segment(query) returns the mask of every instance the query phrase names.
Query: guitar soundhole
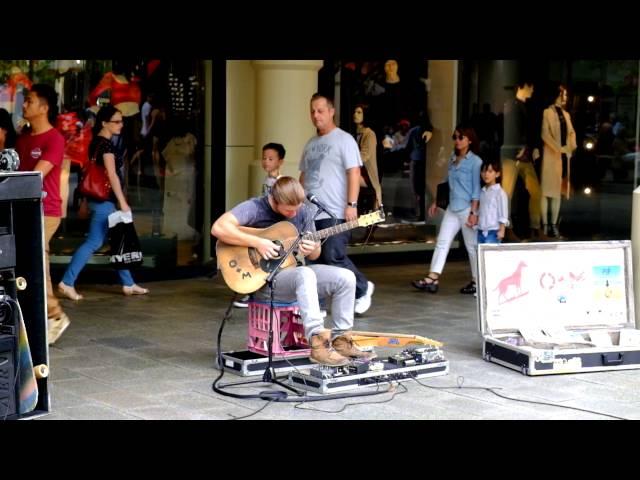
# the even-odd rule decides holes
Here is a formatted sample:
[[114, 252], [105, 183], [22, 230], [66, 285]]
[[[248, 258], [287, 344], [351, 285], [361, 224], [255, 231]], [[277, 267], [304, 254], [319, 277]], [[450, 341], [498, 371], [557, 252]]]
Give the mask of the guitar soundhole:
[[277, 244], [280, 248], [278, 256], [274, 258], [267, 260], [264, 259], [256, 252], [259, 258], [259, 263], [262, 270], [266, 272], [270, 272], [276, 269], [282, 257], [285, 252], [285, 250], [282, 244], [279, 240], [273, 240], [273, 243]]

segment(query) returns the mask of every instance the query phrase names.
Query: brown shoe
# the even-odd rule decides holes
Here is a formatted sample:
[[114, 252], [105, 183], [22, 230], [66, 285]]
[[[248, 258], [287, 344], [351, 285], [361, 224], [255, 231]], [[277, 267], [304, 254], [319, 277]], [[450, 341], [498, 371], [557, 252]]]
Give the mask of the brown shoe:
[[353, 342], [349, 333], [350, 332], [345, 332], [345, 333], [337, 337], [332, 341], [332, 345], [337, 352], [344, 357], [356, 358], [360, 360], [370, 360], [376, 358], [377, 356], [375, 352], [368, 352], [360, 350]]
[[504, 243], [520, 243], [521, 239], [515, 234], [512, 228], [506, 228], [505, 232], [505, 236], [503, 240]]
[[341, 355], [331, 346], [330, 340], [331, 330], [321, 330], [318, 334], [312, 335], [310, 340], [311, 348], [310, 360], [315, 363], [331, 366], [342, 366], [349, 363], [349, 359]]

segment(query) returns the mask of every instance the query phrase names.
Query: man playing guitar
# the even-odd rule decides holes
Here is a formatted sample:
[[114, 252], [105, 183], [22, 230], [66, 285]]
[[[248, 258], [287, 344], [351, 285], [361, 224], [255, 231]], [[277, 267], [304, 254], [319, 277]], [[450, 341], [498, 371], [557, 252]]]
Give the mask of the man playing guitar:
[[[355, 275], [347, 269], [321, 264], [282, 268], [273, 279], [274, 301], [298, 303], [306, 337], [311, 345], [311, 360], [325, 365], [338, 366], [347, 364], [350, 357], [365, 359], [372, 358], [371, 354], [359, 350], [352, 342], [350, 336], [354, 318]], [[314, 209], [305, 203], [305, 193], [301, 184], [292, 177], [284, 176], [277, 180], [268, 196], [258, 197], [242, 202], [215, 220], [210, 233], [226, 244], [254, 249], [263, 261], [276, 259], [282, 253], [282, 246], [271, 240], [247, 232], [243, 227], [265, 228], [285, 220], [291, 223], [301, 232], [315, 232], [313, 217]], [[298, 247], [298, 253], [311, 260], [317, 259], [322, 251], [319, 242], [303, 238]], [[330, 330], [325, 328], [319, 305], [319, 297], [331, 298], [331, 317], [333, 325]], [[256, 292], [256, 297], [270, 299], [269, 285], [265, 285]]]

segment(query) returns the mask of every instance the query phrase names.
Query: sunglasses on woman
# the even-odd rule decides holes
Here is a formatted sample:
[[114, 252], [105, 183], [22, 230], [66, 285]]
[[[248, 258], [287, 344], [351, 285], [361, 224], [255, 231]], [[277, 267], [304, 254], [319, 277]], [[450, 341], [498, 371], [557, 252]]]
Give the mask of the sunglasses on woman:
[[452, 140], [461, 140], [466, 137], [464, 136], [466, 135], [459, 135], [453, 134], [452, 136]]

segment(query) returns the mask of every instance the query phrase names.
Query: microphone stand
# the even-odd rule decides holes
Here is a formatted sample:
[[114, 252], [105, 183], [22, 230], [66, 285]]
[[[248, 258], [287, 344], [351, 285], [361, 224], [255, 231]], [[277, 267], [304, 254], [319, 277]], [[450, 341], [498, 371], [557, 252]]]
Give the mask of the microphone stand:
[[276, 373], [273, 364], [273, 354], [272, 350], [273, 342], [273, 330], [274, 312], [275, 308], [274, 303], [274, 290], [273, 285], [274, 279], [281, 266], [291, 253], [296, 249], [303, 238], [305, 233], [308, 229], [311, 222], [315, 222], [315, 218], [325, 209], [318, 207], [314, 215], [309, 217], [304, 229], [300, 232], [289, 248], [281, 258], [275, 267], [267, 277], [266, 282], [270, 290], [270, 313], [269, 330], [267, 343], [268, 347], [268, 362], [263, 377], [263, 382], [277, 384], [294, 392], [299, 395], [299, 391], [277, 380]]

